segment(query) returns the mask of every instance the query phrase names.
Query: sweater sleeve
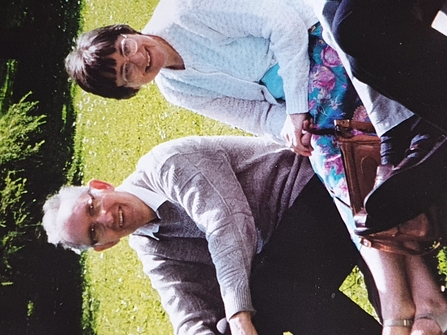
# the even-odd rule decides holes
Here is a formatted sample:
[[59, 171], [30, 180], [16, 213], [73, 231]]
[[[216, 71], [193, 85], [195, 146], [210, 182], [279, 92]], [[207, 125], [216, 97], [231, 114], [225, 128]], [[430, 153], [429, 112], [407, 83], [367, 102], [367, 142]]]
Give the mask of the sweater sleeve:
[[[209, 252], [214, 263], [227, 318], [231, 318], [235, 314], [241, 311], [254, 311], [251, 300], [249, 281], [252, 261], [257, 247], [257, 232], [251, 209], [240, 184], [234, 172], [229, 159], [224, 151], [217, 146], [212, 150], [198, 150], [175, 154], [169, 157], [165, 162], [157, 163], [151, 169], [153, 173], [151, 184], [157, 185], [158, 192], [164, 192], [168, 199], [181, 205], [206, 235]], [[157, 162], [157, 157], [163, 156], [163, 152], [152, 150], [151, 161]]]
[[129, 242], [132, 248], [135, 249], [143, 265], [143, 270], [149, 277], [152, 285], [160, 296], [161, 302], [169, 317], [174, 330], [174, 335], [217, 335], [216, 325], [219, 320], [224, 317], [224, 312], [214, 268], [209, 258], [206, 242], [202, 239], [177, 239], [165, 240], [161, 242], [152, 240], [145, 236], [131, 236]]
[[[228, 37], [257, 37], [267, 39], [280, 68], [278, 73], [283, 79], [288, 114], [308, 112], [308, 87], [309, 67], [308, 44], [308, 24], [297, 11], [295, 7], [290, 5], [285, 1], [277, 1], [273, 3], [269, 0], [247, 0], [243, 1], [233, 0], [190, 0], [190, 16], [193, 11], [197, 20]], [[312, 20], [312, 24], [318, 22], [316, 18]]]
[[[203, 95], [192, 95], [181, 91], [173, 89], [161, 82], [159, 88], [164, 97], [171, 103], [226, 124], [232, 127], [236, 127], [253, 135], [270, 137], [274, 141], [284, 145], [284, 140], [280, 133], [286, 118], [286, 103], [273, 104], [265, 100], [251, 100], [239, 99], [217, 95], [211, 92]], [[158, 78], [157, 83], [163, 80], [162, 78]]]

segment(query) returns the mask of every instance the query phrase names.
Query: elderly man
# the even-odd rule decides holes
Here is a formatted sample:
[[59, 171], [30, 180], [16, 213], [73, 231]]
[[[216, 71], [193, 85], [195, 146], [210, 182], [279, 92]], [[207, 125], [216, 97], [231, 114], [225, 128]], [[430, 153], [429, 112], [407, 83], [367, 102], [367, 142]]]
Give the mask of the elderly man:
[[259, 334], [274, 335], [289, 331], [298, 334], [380, 334], [381, 326], [337, 289], [357, 261], [358, 254], [329, 195], [313, 172], [307, 159], [266, 140], [247, 137], [189, 137], [165, 143], [155, 148], [140, 160], [135, 171], [116, 190], [111, 184], [96, 180], [91, 181], [87, 187], [65, 187], [45, 203], [43, 223], [51, 243], [82, 250], [92, 247], [99, 251], [113, 246], [130, 233], [130, 244], [136, 251], [173, 324], [175, 334], [220, 334], [216, 326], [221, 317], [229, 320], [232, 335]]

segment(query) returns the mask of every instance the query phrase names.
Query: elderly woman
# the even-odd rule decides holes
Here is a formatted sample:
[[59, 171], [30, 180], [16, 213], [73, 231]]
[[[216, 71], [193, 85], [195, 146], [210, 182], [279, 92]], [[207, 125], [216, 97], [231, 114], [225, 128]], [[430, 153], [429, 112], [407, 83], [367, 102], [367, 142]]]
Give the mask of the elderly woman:
[[[301, 122], [308, 110], [308, 91], [309, 57], [307, 52], [308, 40], [308, 31], [317, 21], [311, 7], [300, 1], [275, 1], [274, 6], [271, 1], [262, 0], [240, 1], [231, 0], [221, 1], [189, 1], [161, 0], [150, 21], [140, 34], [126, 25], [99, 29], [83, 36], [79, 41], [77, 50], [67, 58], [68, 72], [84, 90], [106, 97], [120, 99], [132, 97], [145, 84], [155, 79], [162, 93], [169, 102], [230, 124], [239, 124], [240, 128], [256, 134], [276, 134], [280, 139], [278, 122], [284, 122], [287, 114], [290, 123], [296, 125], [297, 131], [289, 133], [290, 142], [308, 154], [310, 150], [301, 145]], [[276, 100], [261, 81], [275, 64], [279, 64], [279, 74], [283, 80], [287, 105]], [[284, 119], [279, 121], [273, 116], [279, 113]]]
[[[154, 80], [164, 96], [169, 102], [242, 129], [256, 135], [267, 135], [289, 146], [294, 152], [310, 157], [314, 168], [332, 195], [348, 228], [352, 231], [354, 227], [352, 213], [346, 205], [349, 199], [340, 152], [331, 136], [314, 136], [310, 145], [310, 134], [303, 131], [310, 124], [309, 111], [316, 129], [332, 128], [334, 119], [345, 118], [367, 119], [366, 112], [351, 84], [336, 53], [321, 39], [321, 28], [310, 4], [305, 1], [229, 0], [161, 0], [149, 22], [141, 33], [125, 25], [117, 25], [97, 29], [81, 36], [76, 49], [66, 59], [68, 73], [84, 90], [109, 98], [123, 99], [133, 97], [142, 86]], [[393, 256], [373, 252], [369, 255], [371, 265], [377, 260], [389, 265], [390, 276], [396, 275], [403, 279], [395, 282], [391, 292], [381, 291], [382, 305], [388, 306], [383, 310], [384, 334], [410, 334], [415, 312], [415, 303], [404, 273]], [[433, 285], [429, 288], [430, 295], [414, 291], [424, 302], [434, 296], [437, 303], [426, 308], [439, 314], [439, 310], [447, 310], [447, 305]], [[390, 287], [388, 274], [383, 279], [384, 287]], [[419, 321], [414, 331], [425, 327]], [[376, 280], [384, 273], [379, 267]]]

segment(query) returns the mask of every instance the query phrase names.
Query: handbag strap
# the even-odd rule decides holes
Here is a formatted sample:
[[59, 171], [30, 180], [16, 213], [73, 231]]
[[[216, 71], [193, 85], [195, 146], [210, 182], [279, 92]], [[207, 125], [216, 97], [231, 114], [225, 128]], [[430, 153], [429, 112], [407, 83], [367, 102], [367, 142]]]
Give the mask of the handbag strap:
[[372, 123], [368, 122], [358, 121], [350, 119], [344, 119], [342, 120], [334, 120], [334, 128], [316, 128], [312, 126], [306, 129], [305, 130], [313, 134], [318, 135], [334, 135], [339, 136], [345, 138], [351, 138], [356, 135], [353, 131], [359, 131], [365, 133], [375, 133], [375, 129]]
[[414, 255], [421, 256], [426, 255], [438, 249], [442, 245], [440, 241], [434, 241], [434, 244], [430, 247], [426, 249], [416, 249], [407, 247], [402, 243], [398, 242], [394, 244], [392, 240], [386, 240], [368, 239], [364, 237], [360, 237], [360, 244], [366, 247], [370, 248], [374, 248], [384, 252], [395, 253], [403, 255]]
[[350, 119], [344, 119], [342, 120], [334, 120], [335, 132], [338, 136], [345, 138], [351, 138], [355, 135], [353, 132], [354, 130], [363, 132], [364, 133], [375, 133], [375, 129], [372, 123], [368, 122], [358, 121]]

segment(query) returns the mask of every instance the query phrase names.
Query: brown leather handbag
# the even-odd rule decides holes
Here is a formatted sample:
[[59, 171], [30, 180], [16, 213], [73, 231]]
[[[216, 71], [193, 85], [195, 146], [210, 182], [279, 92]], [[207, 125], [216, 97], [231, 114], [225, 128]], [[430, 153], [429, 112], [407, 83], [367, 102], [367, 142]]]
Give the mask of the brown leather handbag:
[[375, 248], [383, 251], [409, 255], [423, 255], [431, 252], [437, 249], [445, 243], [445, 226], [446, 214], [443, 210], [446, 206], [441, 206], [433, 205], [424, 213], [409, 221], [387, 230], [360, 237], [360, 243], [365, 246]]
[[380, 164], [380, 139], [374, 134], [375, 130], [371, 123], [351, 120], [335, 120], [335, 126], [337, 141], [342, 153], [352, 211], [355, 215], [363, 209], [363, 201], [366, 196], [373, 188], [377, 168]]
[[[380, 142], [371, 123], [351, 120], [335, 120], [335, 125], [337, 141], [342, 153], [347, 182], [351, 208], [356, 219], [364, 214], [363, 201], [367, 194], [373, 189], [377, 169], [380, 165]], [[447, 198], [441, 200], [424, 213], [413, 219], [388, 230], [359, 237], [363, 246], [372, 247], [383, 251], [403, 254], [420, 255], [433, 251], [445, 243], [446, 237], [447, 208]]]

